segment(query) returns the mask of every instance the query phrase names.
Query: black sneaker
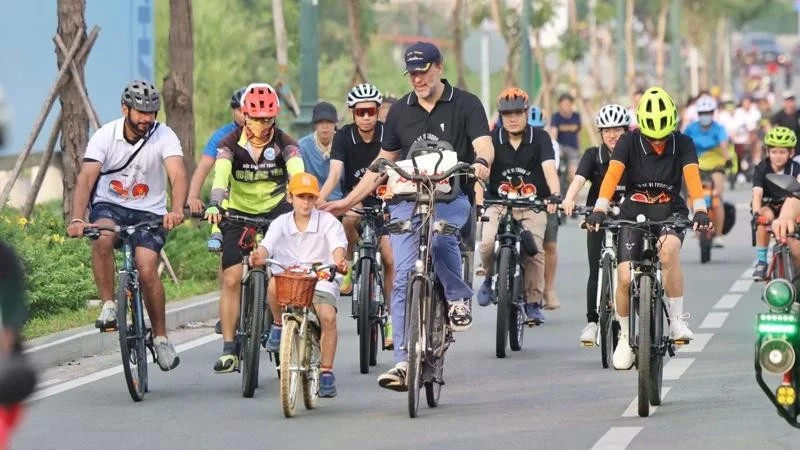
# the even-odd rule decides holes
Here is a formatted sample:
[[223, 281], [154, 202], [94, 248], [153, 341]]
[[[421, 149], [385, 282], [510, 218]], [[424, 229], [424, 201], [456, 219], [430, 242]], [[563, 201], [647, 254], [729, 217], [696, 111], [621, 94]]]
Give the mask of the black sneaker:
[[221, 321], [222, 320], [218, 320], [215, 325], [215, 333], [220, 335], [222, 334]]
[[756, 265], [752, 277], [757, 281], [761, 281], [765, 279], [767, 275], [767, 266], [766, 262], [761, 262], [759, 261]]
[[450, 324], [453, 331], [465, 331], [471, 328], [472, 322], [472, 316], [469, 308], [462, 299], [457, 301], [449, 302], [449, 314]]

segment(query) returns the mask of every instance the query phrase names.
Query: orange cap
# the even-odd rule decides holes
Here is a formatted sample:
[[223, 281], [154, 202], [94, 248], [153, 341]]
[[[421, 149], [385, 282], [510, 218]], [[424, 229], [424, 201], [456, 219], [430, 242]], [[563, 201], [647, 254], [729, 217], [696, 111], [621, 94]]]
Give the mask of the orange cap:
[[301, 172], [294, 175], [290, 180], [288, 187], [289, 193], [293, 195], [306, 194], [311, 194], [316, 196], [320, 196], [320, 189], [316, 177], [306, 172]]

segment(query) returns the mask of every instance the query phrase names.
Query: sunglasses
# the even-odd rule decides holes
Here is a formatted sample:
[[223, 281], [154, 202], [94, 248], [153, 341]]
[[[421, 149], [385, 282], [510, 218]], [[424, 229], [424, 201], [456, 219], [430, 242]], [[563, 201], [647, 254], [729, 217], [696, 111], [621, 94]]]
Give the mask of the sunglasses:
[[274, 122], [275, 121], [275, 117], [269, 117], [259, 118], [249, 117], [250, 120], [263, 124], [270, 124]]
[[378, 109], [377, 107], [371, 107], [367, 108], [358, 108], [354, 109], [354, 115], [360, 117], [364, 117], [373, 116], [377, 115]]

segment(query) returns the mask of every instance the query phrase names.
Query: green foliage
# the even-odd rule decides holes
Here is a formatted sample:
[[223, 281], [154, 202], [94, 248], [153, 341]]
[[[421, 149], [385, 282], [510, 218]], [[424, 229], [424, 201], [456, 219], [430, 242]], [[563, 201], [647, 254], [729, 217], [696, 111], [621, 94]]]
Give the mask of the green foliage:
[[561, 35], [561, 45], [559, 52], [561, 59], [565, 61], [576, 62], [582, 59], [588, 48], [588, 41], [583, 34], [578, 30], [568, 29]]

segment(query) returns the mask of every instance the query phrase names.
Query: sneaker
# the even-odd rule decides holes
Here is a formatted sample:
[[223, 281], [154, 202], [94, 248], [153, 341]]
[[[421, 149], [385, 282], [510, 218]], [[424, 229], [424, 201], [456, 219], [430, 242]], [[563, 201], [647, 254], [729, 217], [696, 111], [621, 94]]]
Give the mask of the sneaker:
[[323, 371], [320, 377], [320, 383], [318, 395], [322, 398], [331, 398], [336, 397], [337, 393], [335, 382], [335, 375], [330, 371]]
[[724, 240], [722, 236], [715, 236], [712, 240], [712, 244], [714, 248], [724, 248], [725, 246]]
[[221, 321], [222, 320], [218, 320], [215, 325], [214, 329], [216, 334], [222, 335]]
[[757, 281], [762, 281], [766, 279], [768, 266], [766, 262], [759, 261], [756, 265], [752, 277]]
[[472, 316], [469, 308], [463, 300], [457, 300], [449, 303], [449, 314], [450, 324], [453, 331], [465, 331], [471, 328], [472, 322]]
[[480, 306], [487, 306], [492, 303], [493, 297], [492, 282], [492, 278], [486, 278], [481, 285], [478, 291], [477, 296], [477, 301]]
[[635, 360], [635, 356], [629, 344], [629, 339], [627, 334], [620, 333], [618, 343], [616, 348], [614, 351], [612, 359], [614, 368], [618, 370], [628, 370], [632, 368]]
[[229, 373], [233, 372], [237, 370], [239, 361], [237, 356], [233, 354], [222, 354], [219, 358], [214, 365], [214, 369], [215, 373], [220, 374]]
[[406, 378], [408, 366], [408, 362], [398, 362], [395, 366], [385, 373], [381, 374], [378, 378], [378, 383], [380, 387], [400, 392], [406, 392], [408, 389]]
[[100, 329], [102, 331], [114, 331], [118, 329], [117, 322], [117, 306], [115, 301], [105, 301], [102, 306], [101, 312], [95, 323], [96, 328]]
[[597, 322], [589, 322], [583, 329], [580, 339], [582, 346], [593, 346], [596, 341], [598, 329], [598, 325]]
[[525, 313], [527, 317], [527, 322], [539, 325], [545, 321], [545, 318], [539, 303], [525, 303]]
[[391, 320], [387, 320], [384, 326], [384, 350], [394, 350], [393, 339], [393, 328]]
[[176, 352], [174, 347], [170, 341], [164, 336], [158, 336], [153, 339], [153, 343], [155, 348], [157, 362], [162, 371], [168, 371], [177, 367], [180, 363], [180, 359]]
[[282, 326], [274, 324], [270, 328], [269, 335], [265, 347], [267, 351], [276, 353], [280, 351], [280, 347]]
[[670, 338], [673, 340], [691, 340], [693, 337], [693, 333], [688, 327], [686, 320], [691, 317], [689, 313], [685, 313], [678, 316], [672, 316], [670, 322]]
[[207, 242], [208, 251], [213, 252], [222, 252], [222, 242], [223, 238], [221, 233], [216, 232], [212, 234]]
[[352, 276], [353, 270], [348, 270], [348, 273], [343, 277], [342, 282], [340, 286], [340, 294], [346, 296], [351, 294], [353, 289]]
[[544, 291], [544, 309], [549, 310], [554, 310], [560, 308], [561, 305], [557, 296], [554, 290]]

